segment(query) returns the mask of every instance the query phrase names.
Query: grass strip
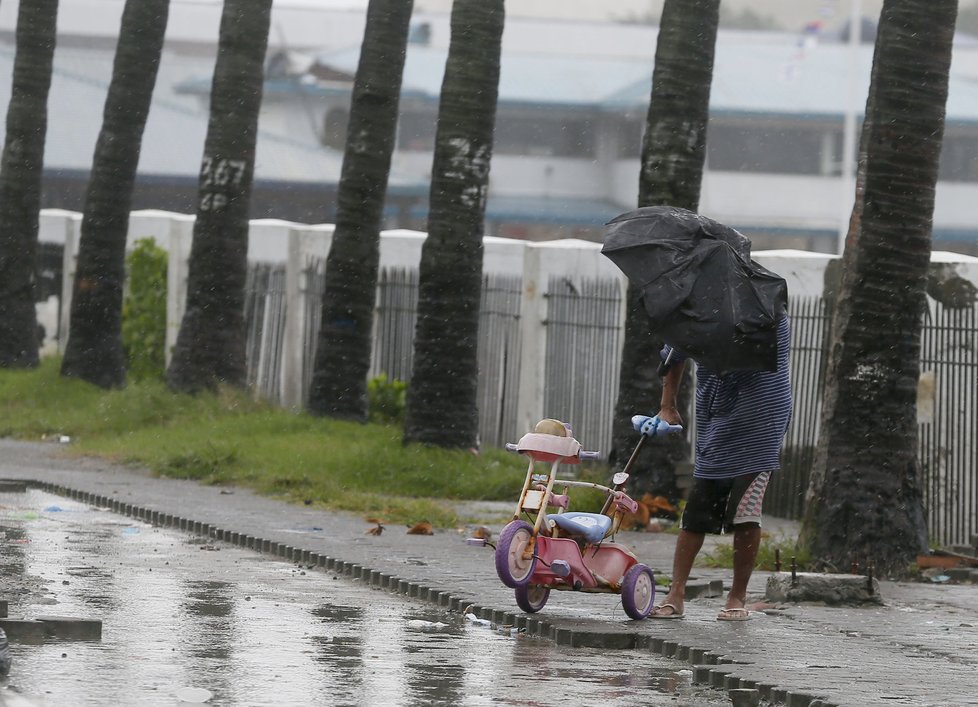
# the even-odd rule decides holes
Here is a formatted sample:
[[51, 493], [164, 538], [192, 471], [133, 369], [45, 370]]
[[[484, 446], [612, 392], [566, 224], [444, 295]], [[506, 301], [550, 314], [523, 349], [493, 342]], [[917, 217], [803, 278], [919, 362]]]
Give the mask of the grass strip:
[[247, 392], [224, 387], [215, 393], [191, 396], [173, 393], [160, 381], [132, 382], [124, 389], [106, 391], [82, 381], [60, 377], [60, 358], [49, 358], [34, 370], [0, 369], [0, 436], [36, 441], [69, 437], [71, 441], [61, 448], [65, 454], [95, 456], [119, 463], [137, 465], [159, 476], [193, 479], [208, 484], [235, 485], [296, 503], [356, 512], [391, 525], [412, 525], [426, 520], [437, 527], [457, 527], [471, 520], [458, 515], [454, 501], [515, 501], [525, 473], [525, 458], [492, 448], [479, 453], [403, 444], [401, 428], [389, 425], [352, 423], [293, 413], [250, 398]]

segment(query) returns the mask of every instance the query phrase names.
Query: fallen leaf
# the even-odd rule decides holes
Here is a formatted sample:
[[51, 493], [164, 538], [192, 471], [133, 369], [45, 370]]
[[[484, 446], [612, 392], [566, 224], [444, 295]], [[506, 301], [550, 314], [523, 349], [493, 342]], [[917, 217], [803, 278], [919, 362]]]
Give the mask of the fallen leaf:
[[623, 515], [620, 527], [624, 529], [643, 529], [648, 525], [650, 518], [650, 510], [643, 500], [639, 500], [637, 504], [637, 509], [635, 513], [626, 513]]
[[471, 537], [475, 538], [479, 538], [487, 540], [491, 540], [492, 534], [490, 530], [484, 526], [480, 526], [473, 531]]
[[431, 523], [427, 521], [423, 521], [411, 527], [407, 530], [407, 534], [418, 535], [433, 535], [433, 528]]
[[645, 494], [642, 500], [652, 513], [674, 518], [678, 517], [678, 508], [669, 502], [667, 498], [663, 496], [651, 496], [651, 494]]

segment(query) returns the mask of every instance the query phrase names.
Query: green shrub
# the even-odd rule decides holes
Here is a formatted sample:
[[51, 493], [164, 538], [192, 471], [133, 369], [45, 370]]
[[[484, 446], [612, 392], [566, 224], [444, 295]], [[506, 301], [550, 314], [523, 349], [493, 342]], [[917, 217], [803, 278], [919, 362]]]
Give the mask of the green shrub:
[[384, 373], [368, 380], [368, 412], [370, 422], [384, 424], [402, 424], [404, 419], [407, 383], [396, 379], [390, 381]]
[[124, 347], [127, 354], [130, 378], [137, 381], [163, 378], [165, 363], [167, 271], [168, 257], [167, 252], [158, 246], [152, 238], [139, 240], [127, 258], [128, 285], [123, 307], [122, 334]]
[[[796, 568], [801, 571], [807, 570], [811, 563], [809, 553], [803, 548], [799, 547], [796, 538], [781, 535], [775, 536], [762, 536], [755, 565], [757, 569], [765, 571], [774, 571], [779, 557], [782, 571], [790, 570], [791, 558], [795, 558]], [[731, 544], [719, 544], [701, 558], [701, 562], [704, 566], [718, 568], [733, 568], [733, 548]]]

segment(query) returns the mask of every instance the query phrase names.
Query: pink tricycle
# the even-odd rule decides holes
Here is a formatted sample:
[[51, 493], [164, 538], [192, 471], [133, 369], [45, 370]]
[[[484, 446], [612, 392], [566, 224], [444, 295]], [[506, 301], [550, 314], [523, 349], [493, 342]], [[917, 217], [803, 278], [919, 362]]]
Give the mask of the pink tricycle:
[[[653, 572], [647, 565], [640, 563], [630, 550], [613, 541], [625, 513], [635, 513], [639, 505], [622, 490], [642, 444], [650, 437], [681, 431], [681, 426], [670, 425], [656, 417], [634, 416], [631, 423], [642, 435], [624, 470], [613, 475], [613, 487], [557, 477], [560, 464], [577, 464], [583, 459], [597, 459], [599, 452], [584, 451], [566, 424], [553, 420], [544, 420], [515, 444], [506, 444], [507, 449], [529, 456], [528, 469], [513, 518], [503, 529], [495, 547], [495, 566], [499, 577], [506, 586], [514, 588], [517, 606], [530, 614], [544, 608], [552, 589], [599, 593], [620, 593], [623, 608], [630, 619], [645, 619], [653, 608], [655, 585]], [[569, 490], [575, 486], [602, 491], [607, 497], [600, 513], [569, 512]], [[548, 473], [537, 465], [549, 465]]]

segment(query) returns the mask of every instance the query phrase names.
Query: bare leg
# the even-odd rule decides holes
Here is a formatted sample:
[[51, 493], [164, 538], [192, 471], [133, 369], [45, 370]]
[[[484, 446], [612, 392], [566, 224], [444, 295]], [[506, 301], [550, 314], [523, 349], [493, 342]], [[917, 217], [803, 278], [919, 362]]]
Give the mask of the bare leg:
[[734, 526], [733, 536], [733, 579], [731, 588], [726, 601], [725, 608], [729, 609], [745, 607], [747, 595], [747, 586], [755, 566], [761, 535], [761, 529], [759, 525], [751, 523]]
[[[675, 613], [684, 613], [684, 601], [686, 584], [690, 574], [695, 558], [702, 546], [706, 535], [702, 533], [696, 533], [683, 529], [678, 536], [675, 549], [673, 567], [670, 590], [661, 604], [670, 604], [675, 607]], [[654, 613], [658, 615], [666, 615], [674, 612], [670, 609], [660, 611], [655, 609]]]

